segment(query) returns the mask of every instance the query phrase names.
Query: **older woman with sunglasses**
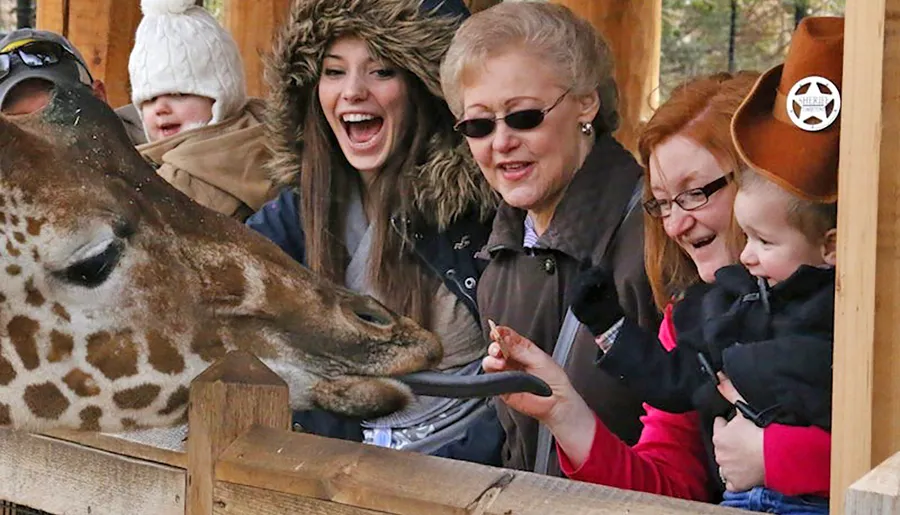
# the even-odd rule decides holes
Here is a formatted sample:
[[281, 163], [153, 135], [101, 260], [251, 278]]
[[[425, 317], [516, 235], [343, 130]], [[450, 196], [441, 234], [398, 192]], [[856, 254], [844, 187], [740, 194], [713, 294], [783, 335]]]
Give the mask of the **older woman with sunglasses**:
[[[605, 262], [615, 273], [618, 293], [628, 314], [647, 327], [656, 327], [659, 319], [643, 269], [639, 200], [641, 170], [633, 157], [610, 136], [617, 125], [616, 93], [608, 47], [592, 26], [563, 6], [539, 3], [502, 3], [472, 16], [457, 32], [441, 67], [442, 87], [456, 118], [456, 130], [464, 136], [486, 180], [503, 199], [482, 255], [490, 260], [478, 287], [478, 303], [484, 327], [489, 319], [524, 333], [560, 362], [577, 390], [610, 429], [626, 441], [634, 442], [640, 433], [641, 405], [619, 383], [593, 366], [597, 348], [588, 330], [562, 331], [575, 321], [567, 312], [570, 286], [582, 267]], [[502, 458], [505, 467], [558, 474], [557, 459], [550, 458], [552, 449], [537, 422], [500, 404], [497, 409], [507, 437]]]
[[[554, 391], [549, 399], [521, 393], [502, 397], [507, 406], [540, 420], [556, 436], [561, 467], [569, 478], [611, 486], [697, 500], [717, 501], [723, 488], [737, 492], [763, 485], [788, 495], [827, 493], [829, 486], [828, 461], [830, 436], [822, 429], [774, 424], [762, 429], [739, 413], [730, 421], [717, 419], [712, 438], [717, 463], [708, 460], [704, 442], [708, 441], [696, 412], [672, 414], [648, 406], [640, 441], [632, 447], [616, 437], [583, 399], [562, 370], [531, 342], [505, 327], [499, 327], [483, 365], [487, 372], [521, 369], [543, 378]], [[729, 131], [731, 117], [752, 86], [757, 74], [744, 73], [734, 76], [722, 74], [696, 79], [674, 90], [669, 100], [655, 113], [642, 132], [638, 148], [645, 167], [644, 208], [646, 212], [645, 255], [647, 270], [657, 304], [666, 314], [659, 331], [659, 341], [670, 350], [676, 343], [671, 309], [685, 289], [700, 281], [713, 282], [716, 269], [736, 262], [744, 239], [731, 214], [735, 193], [734, 178], [739, 180], [740, 160]], [[586, 282], [574, 294], [573, 309], [594, 334], [622, 316], [611, 296], [602, 296]], [[723, 381], [721, 391], [733, 403], [737, 393]], [[602, 349], [606, 341], [605, 334], [595, 340]]]

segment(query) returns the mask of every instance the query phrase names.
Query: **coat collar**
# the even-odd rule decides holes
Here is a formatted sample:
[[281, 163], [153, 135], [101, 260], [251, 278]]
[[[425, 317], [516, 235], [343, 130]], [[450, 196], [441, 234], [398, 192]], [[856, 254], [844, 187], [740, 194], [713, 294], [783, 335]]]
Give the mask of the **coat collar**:
[[[548, 228], [537, 241], [536, 247], [555, 250], [569, 255], [580, 262], [599, 262], [633, 194], [641, 175], [641, 169], [631, 154], [620, 145], [610, 134], [598, 136], [595, 145], [570, 183], [559, 204]], [[503, 202], [495, 218], [492, 234], [485, 248], [486, 253], [493, 253], [502, 249], [522, 250], [526, 211], [511, 206]]]

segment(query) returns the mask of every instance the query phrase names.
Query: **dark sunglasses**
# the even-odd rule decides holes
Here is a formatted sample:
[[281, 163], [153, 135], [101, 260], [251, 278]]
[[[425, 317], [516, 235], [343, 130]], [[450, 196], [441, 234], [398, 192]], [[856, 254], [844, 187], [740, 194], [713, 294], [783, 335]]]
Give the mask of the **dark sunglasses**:
[[517, 130], [530, 130], [539, 126], [545, 118], [546, 114], [556, 107], [571, 90], [566, 90], [552, 105], [543, 109], [530, 109], [513, 112], [501, 117], [464, 119], [456, 123], [454, 129], [469, 138], [482, 138], [491, 134], [494, 130], [498, 121], [503, 120], [508, 127]]
[[12, 57], [16, 56], [26, 66], [33, 68], [39, 68], [57, 65], [64, 60], [71, 60], [86, 73], [88, 79], [93, 83], [93, 79], [89, 71], [79, 60], [77, 56], [58, 43], [46, 41], [35, 41], [23, 45], [7, 52], [0, 53], [0, 80], [5, 79], [11, 71], [13, 64]]
[[672, 205], [677, 204], [683, 211], [692, 211], [700, 208], [707, 204], [711, 195], [725, 187], [730, 181], [733, 175], [733, 171], [701, 187], [683, 191], [677, 195], [672, 200], [660, 199], [651, 199], [643, 203], [644, 210], [651, 216], [657, 218], [663, 218], [671, 215]]

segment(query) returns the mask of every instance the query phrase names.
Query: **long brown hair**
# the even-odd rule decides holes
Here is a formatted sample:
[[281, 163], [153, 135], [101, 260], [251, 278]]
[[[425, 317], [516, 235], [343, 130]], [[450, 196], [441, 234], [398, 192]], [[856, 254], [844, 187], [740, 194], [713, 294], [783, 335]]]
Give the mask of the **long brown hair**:
[[[430, 306], [438, 284], [437, 278], [427, 272], [416, 258], [413, 247], [414, 230], [422, 218], [413, 208], [410, 180], [400, 179], [414, 176], [416, 170], [426, 159], [429, 140], [441, 126], [452, 126], [453, 118], [445, 103], [428, 92], [423, 83], [411, 73], [400, 71], [408, 91], [407, 115], [394, 151], [368, 188], [367, 209], [374, 232], [367, 271], [370, 283], [384, 303], [395, 312], [408, 316], [425, 327], [430, 327]], [[317, 88], [312, 86], [303, 128], [304, 137], [300, 181], [300, 212], [304, 224], [307, 265], [312, 270], [340, 284], [344, 284], [344, 274], [349, 258], [342, 240], [346, 212], [353, 187], [363, 194], [361, 178], [343, 154], [321, 108]]]
[[[726, 170], [733, 170], [738, 180], [742, 168], [741, 161], [731, 137], [730, 124], [733, 115], [759, 76], [757, 72], [740, 72], [736, 74], [722, 73], [696, 78], [676, 87], [668, 101], [659, 108], [643, 129], [638, 142], [638, 151], [644, 170], [643, 200], [652, 199], [650, 183], [650, 160], [656, 147], [676, 135], [687, 137], [713, 154]], [[665, 234], [661, 219], [654, 218], [645, 213], [645, 242], [644, 249], [646, 270], [656, 305], [661, 310], [686, 288], [700, 280], [695, 264], [679, 245]], [[728, 245], [738, 253], [745, 238], [733, 219]]]

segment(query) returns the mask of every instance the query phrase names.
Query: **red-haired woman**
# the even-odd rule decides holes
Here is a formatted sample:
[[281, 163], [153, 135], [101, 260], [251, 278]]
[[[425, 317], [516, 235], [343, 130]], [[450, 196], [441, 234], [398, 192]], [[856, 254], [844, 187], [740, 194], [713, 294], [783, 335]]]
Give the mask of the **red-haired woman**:
[[[535, 345], [507, 328], [500, 328], [503, 347], [493, 342], [482, 365], [488, 372], [520, 368], [546, 379], [555, 393], [549, 399], [526, 394], [503, 396], [505, 404], [544, 423], [556, 438], [562, 469], [570, 478], [617, 487], [697, 500], [716, 500], [723, 489], [742, 491], [761, 484], [789, 495], [810, 494], [828, 495], [830, 435], [822, 429], [771, 424], [762, 430], [738, 414], [730, 423], [717, 419], [713, 439], [717, 464], [708, 461], [697, 413], [670, 414], [645, 405], [644, 428], [638, 443], [630, 448], [609, 431], [573, 389], [565, 374]], [[697, 79], [680, 86], [645, 126], [638, 145], [645, 172], [645, 264], [655, 299], [665, 316], [658, 335], [663, 345], [671, 349], [675, 344], [671, 303], [689, 286], [699, 281], [712, 282], [717, 268], [737, 262], [744, 238], [731, 217], [736, 181], [740, 176], [740, 161], [729, 131], [731, 118], [758, 75], [745, 72], [734, 76], [724, 73]], [[661, 213], [659, 199], [669, 200], [670, 212]]]

